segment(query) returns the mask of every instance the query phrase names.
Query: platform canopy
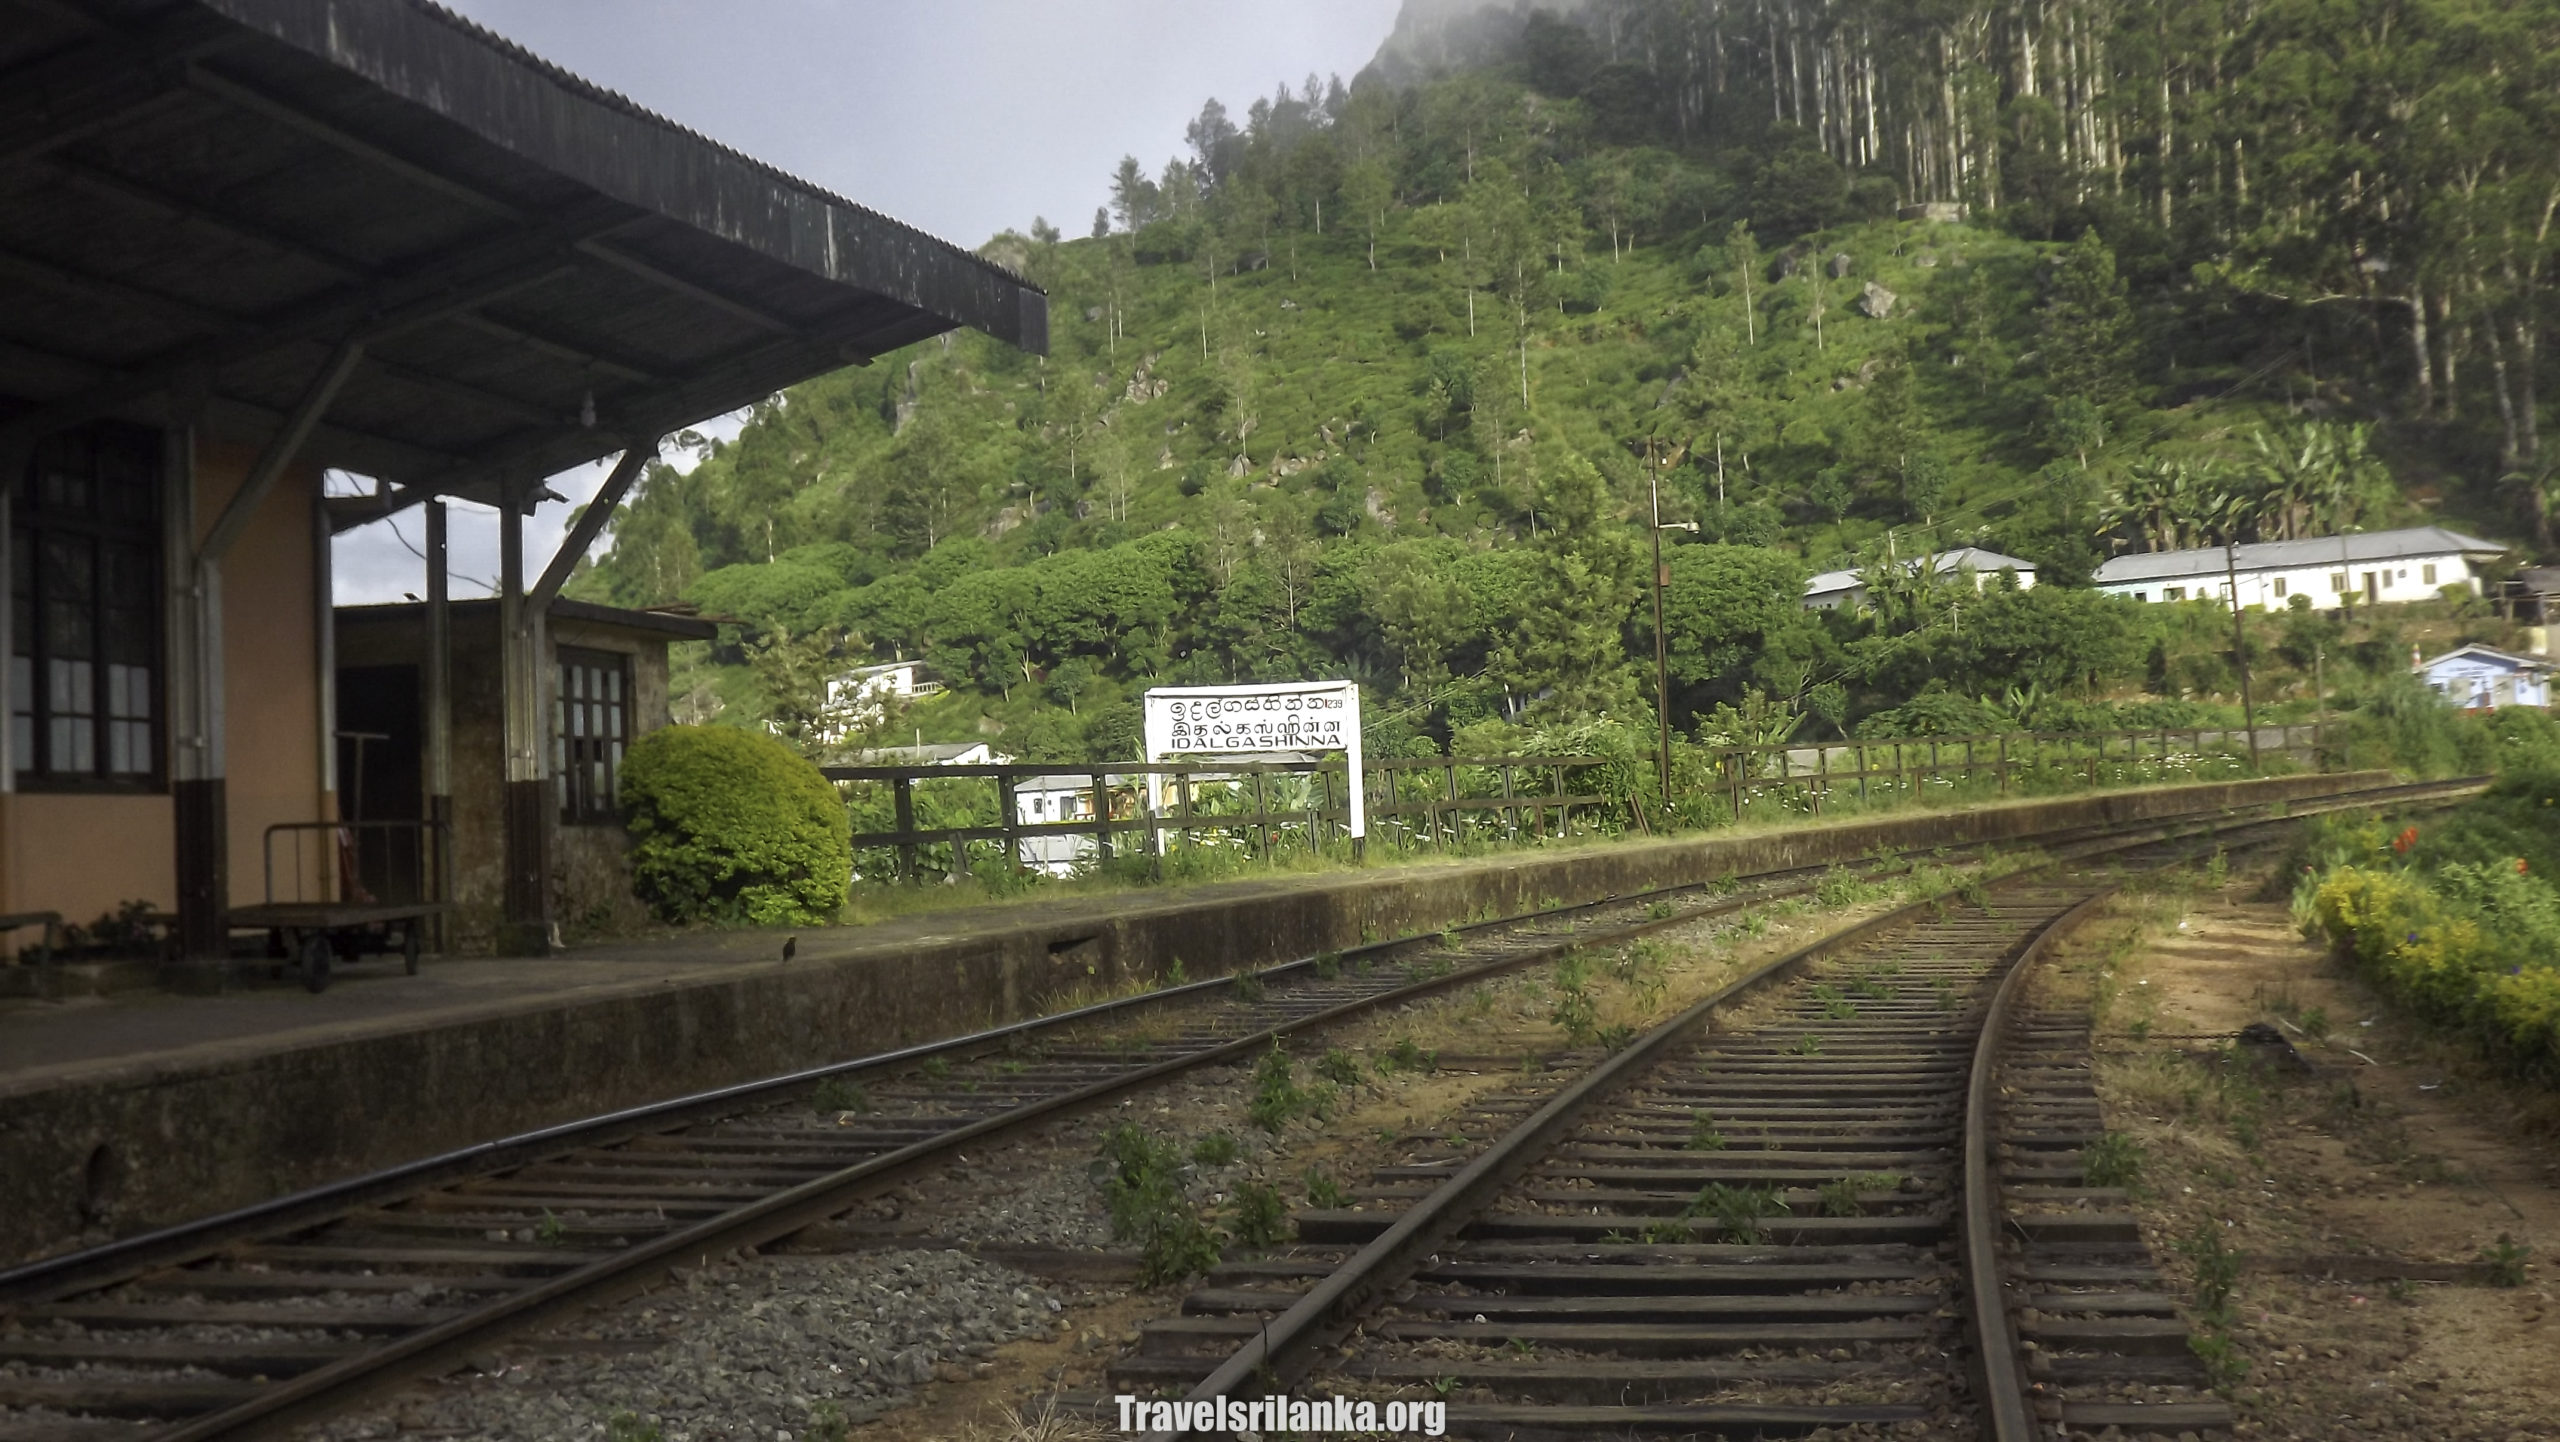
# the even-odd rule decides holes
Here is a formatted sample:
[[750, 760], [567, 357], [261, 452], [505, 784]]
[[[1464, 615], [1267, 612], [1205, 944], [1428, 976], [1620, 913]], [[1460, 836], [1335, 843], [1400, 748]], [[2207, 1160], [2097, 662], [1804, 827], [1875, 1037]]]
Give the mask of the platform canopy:
[[[783, 386], [964, 325], [1038, 353], [1046, 350], [1046, 297], [1005, 268], [731, 150], [575, 76], [424, 0], [0, 0], [0, 456], [45, 433], [107, 415], [154, 422], [192, 416], [214, 433], [264, 443], [298, 412], [320, 416], [299, 456], [382, 480], [391, 503], [446, 493], [478, 499], [766, 397]], [[383, 501], [340, 502], [346, 524], [382, 513]]]

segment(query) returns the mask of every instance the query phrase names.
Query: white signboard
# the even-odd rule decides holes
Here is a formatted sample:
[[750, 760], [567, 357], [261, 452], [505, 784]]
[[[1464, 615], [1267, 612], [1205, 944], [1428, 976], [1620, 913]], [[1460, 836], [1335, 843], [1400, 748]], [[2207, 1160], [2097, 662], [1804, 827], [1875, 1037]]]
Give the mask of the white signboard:
[[[1350, 836], [1365, 837], [1359, 692], [1356, 682], [1341, 681], [1150, 689], [1144, 696], [1144, 744], [1148, 763], [1306, 752], [1344, 752], [1348, 758]], [[1149, 777], [1150, 807], [1161, 815], [1161, 777]]]

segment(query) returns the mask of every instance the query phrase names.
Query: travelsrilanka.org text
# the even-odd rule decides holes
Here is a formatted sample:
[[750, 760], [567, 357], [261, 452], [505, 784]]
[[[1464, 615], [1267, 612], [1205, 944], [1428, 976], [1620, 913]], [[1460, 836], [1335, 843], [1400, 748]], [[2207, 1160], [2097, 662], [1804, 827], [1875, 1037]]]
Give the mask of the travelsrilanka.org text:
[[1248, 1401], [1232, 1398], [1192, 1402], [1148, 1401], [1126, 1394], [1116, 1396], [1121, 1432], [1318, 1433], [1331, 1432], [1445, 1435], [1448, 1404], [1442, 1401], [1380, 1403], [1339, 1397], [1312, 1400], [1274, 1395]]

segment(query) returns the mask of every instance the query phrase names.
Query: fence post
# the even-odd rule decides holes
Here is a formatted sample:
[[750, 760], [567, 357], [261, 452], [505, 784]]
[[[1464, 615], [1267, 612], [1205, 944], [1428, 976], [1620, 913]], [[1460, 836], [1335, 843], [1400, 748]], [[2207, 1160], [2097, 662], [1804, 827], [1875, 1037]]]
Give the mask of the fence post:
[[1311, 856], [1321, 856], [1323, 840], [1333, 808], [1331, 774], [1320, 762], [1311, 776], [1308, 818], [1308, 832]]
[[1182, 845], [1187, 847], [1193, 844], [1193, 775], [1187, 768], [1177, 774], [1178, 835]]
[[2004, 732], [1997, 737], [1998, 751], [1996, 766], [1997, 786], [1999, 793], [2004, 795], [2008, 792], [2009, 778], [2009, 744], [2008, 733]]
[[1105, 772], [1091, 772], [1091, 794], [1098, 859], [1106, 862], [1113, 859], [1114, 852], [1107, 780]]
[[1812, 799], [1811, 812], [1818, 818], [1822, 813], [1828, 787], [1827, 764], [1827, 746], [1817, 744], [1815, 748], [1817, 762], [1815, 783], [1811, 789]]
[[1253, 772], [1254, 784], [1254, 813], [1253, 830], [1263, 857], [1267, 864], [1276, 864], [1268, 823], [1268, 805], [1265, 773], [1258, 769]]
[[1519, 829], [1517, 808], [1511, 804], [1514, 798], [1514, 767], [1506, 761], [1501, 768], [1502, 792], [1505, 804], [1503, 811], [1507, 843], [1516, 844]]
[[[895, 824], [901, 834], [911, 834], [916, 830], [912, 788], [913, 776], [900, 774], [893, 782]], [[917, 846], [911, 840], [901, 841], [898, 848], [900, 879], [912, 882], [918, 879], [919, 863]]]
[[2102, 736], [2093, 737], [2093, 752], [2088, 765], [2089, 786], [2094, 790], [2099, 783], [2099, 762], [2103, 747], [2103, 740]]
[[1017, 874], [1025, 869], [1019, 834], [1018, 803], [1013, 778], [1010, 773], [999, 773], [997, 779], [1000, 813], [1000, 823], [1003, 827], [1008, 866]]
[[1456, 773], [1457, 769], [1454, 757], [1445, 768], [1446, 796], [1450, 806], [1450, 824], [1452, 841], [1463, 842], [1464, 811], [1460, 805], [1461, 797]]

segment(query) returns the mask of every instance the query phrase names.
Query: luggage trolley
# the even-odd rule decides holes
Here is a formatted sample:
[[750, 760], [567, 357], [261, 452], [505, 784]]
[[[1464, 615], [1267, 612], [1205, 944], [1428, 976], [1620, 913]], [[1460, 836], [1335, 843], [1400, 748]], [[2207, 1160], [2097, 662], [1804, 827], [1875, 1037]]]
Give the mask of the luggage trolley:
[[[231, 909], [226, 920], [233, 929], [267, 930], [276, 953], [300, 972], [308, 991], [319, 992], [328, 985], [333, 963], [399, 952], [407, 975], [418, 973], [426, 930], [455, 909], [440, 893], [441, 858], [448, 829], [436, 822], [404, 821], [277, 822], [265, 832], [265, 902]], [[303, 841], [306, 833], [321, 833], [315, 848], [332, 861], [336, 899], [306, 899], [316, 869]], [[277, 852], [279, 833], [291, 837], [290, 897], [278, 897]]]

